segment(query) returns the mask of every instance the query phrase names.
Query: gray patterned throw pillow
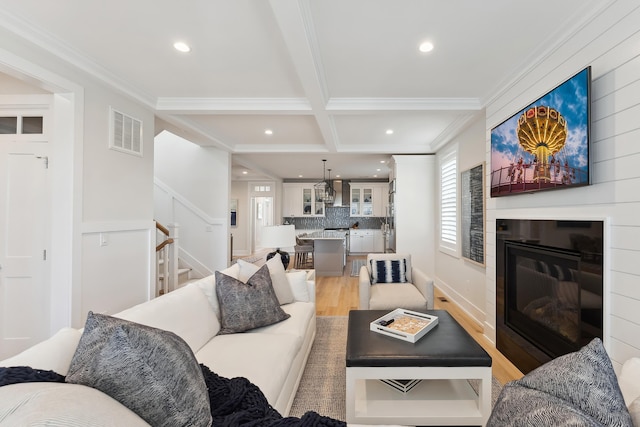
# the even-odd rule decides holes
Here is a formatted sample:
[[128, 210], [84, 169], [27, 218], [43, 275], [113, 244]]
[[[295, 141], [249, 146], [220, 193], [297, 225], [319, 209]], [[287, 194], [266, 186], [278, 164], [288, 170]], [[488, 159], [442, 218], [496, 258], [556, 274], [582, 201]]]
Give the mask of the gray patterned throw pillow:
[[215, 272], [216, 280], [216, 292], [220, 306], [221, 320], [221, 327], [220, 334], [238, 333], [259, 327], [273, 324], [289, 318], [289, 314], [285, 313], [280, 306], [272, 285], [270, 274], [267, 265], [263, 265], [255, 274], [248, 279], [246, 283], [217, 271]]
[[89, 312], [84, 331], [74, 355], [65, 382], [88, 386], [99, 390], [115, 399], [134, 412], [152, 426], [210, 426], [212, 421], [208, 393], [201, 369], [190, 347], [177, 334], [109, 316]]
[[613, 367], [600, 339], [596, 338], [579, 351], [561, 356], [539, 367], [518, 380], [508, 383], [501, 392], [488, 422], [487, 426], [554, 426], [558, 425], [587, 426], [625, 426], [632, 427], [632, 421], [621, 393]]

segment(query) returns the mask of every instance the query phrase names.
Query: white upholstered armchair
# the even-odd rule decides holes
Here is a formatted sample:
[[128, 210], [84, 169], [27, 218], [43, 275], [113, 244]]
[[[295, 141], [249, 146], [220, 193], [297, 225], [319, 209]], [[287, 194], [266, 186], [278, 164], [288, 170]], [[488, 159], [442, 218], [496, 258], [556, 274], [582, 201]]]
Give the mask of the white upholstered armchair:
[[381, 253], [368, 254], [365, 265], [361, 267], [359, 275], [359, 309], [363, 310], [372, 309], [378, 309], [391, 310], [400, 308], [417, 311], [423, 311], [434, 307], [434, 293], [433, 280], [427, 276], [421, 271], [411, 266], [411, 254]]

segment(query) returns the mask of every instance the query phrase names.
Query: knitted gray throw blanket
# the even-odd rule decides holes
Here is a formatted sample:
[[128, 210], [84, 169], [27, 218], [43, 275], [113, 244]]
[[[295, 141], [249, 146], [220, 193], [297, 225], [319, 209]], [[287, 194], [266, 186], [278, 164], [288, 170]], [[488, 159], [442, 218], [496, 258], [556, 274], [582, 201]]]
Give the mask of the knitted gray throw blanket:
[[245, 378], [239, 377], [230, 379], [219, 376], [211, 371], [205, 365], [200, 364], [209, 393], [210, 402], [213, 421], [213, 426], [272, 427], [346, 427], [345, 422], [322, 416], [312, 411], [307, 411], [301, 418], [291, 417], [283, 418], [268, 402], [261, 390], [254, 384]]
[[[247, 379], [240, 377], [231, 379], [222, 377], [212, 372], [207, 366], [200, 364], [209, 395], [213, 426], [234, 427], [347, 427], [345, 422], [322, 416], [312, 411], [307, 412], [301, 418], [291, 417], [283, 418], [268, 402], [261, 390]], [[22, 366], [18, 367], [0, 368], [0, 386], [28, 382], [65, 382], [65, 377], [54, 372]]]

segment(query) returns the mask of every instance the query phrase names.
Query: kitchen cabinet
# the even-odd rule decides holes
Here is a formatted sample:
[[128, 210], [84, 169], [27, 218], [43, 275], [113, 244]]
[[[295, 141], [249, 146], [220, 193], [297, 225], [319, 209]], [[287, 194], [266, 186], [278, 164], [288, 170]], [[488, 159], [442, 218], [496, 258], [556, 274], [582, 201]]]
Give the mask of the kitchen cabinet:
[[301, 184], [295, 183], [283, 183], [283, 208], [282, 213], [284, 217], [301, 217], [303, 212], [302, 193], [302, 188]]
[[283, 216], [288, 217], [325, 217], [325, 207], [322, 198], [324, 193], [324, 189], [315, 188], [314, 183], [283, 183]]
[[386, 216], [386, 210], [388, 187], [388, 183], [351, 183], [350, 188], [350, 217], [381, 217]]
[[384, 236], [382, 230], [374, 230], [373, 237], [374, 242], [373, 243], [373, 252], [379, 253], [383, 253], [385, 251], [384, 244]]
[[382, 232], [381, 230], [372, 229], [352, 230], [350, 232], [350, 248], [349, 246], [350, 253], [367, 253], [384, 252], [384, 242]]
[[325, 217], [324, 202], [322, 199], [324, 194], [324, 187], [320, 189], [315, 187], [314, 184], [303, 184], [302, 188], [303, 200], [303, 209], [302, 216]]

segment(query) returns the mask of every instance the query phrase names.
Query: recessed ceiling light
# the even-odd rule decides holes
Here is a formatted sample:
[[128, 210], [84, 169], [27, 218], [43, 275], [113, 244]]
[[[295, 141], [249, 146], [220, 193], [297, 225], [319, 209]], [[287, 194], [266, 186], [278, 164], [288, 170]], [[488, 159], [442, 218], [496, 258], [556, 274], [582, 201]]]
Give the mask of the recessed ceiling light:
[[242, 174], [246, 175], [247, 173], [248, 175], [248, 171], [244, 170], [246, 171], [242, 171]]
[[[340, 175], [336, 175], [336, 178], [340, 178]], [[339, 180], [337, 181], [341, 182], [341, 180]]]
[[264, 131], [265, 135], [272, 135], [273, 133], [274, 132], [270, 129], [267, 129]]
[[299, 178], [303, 178], [303, 175], [298, 175]]
[[386, 163], [386, 161], [384, 160], [380, 160], [381, 165], [382, 164]]
[[434, 49], [434, 45], [431, 42], [427, 41], [423, 41], [419, 46], [419, 48], [420, 52], [425, 53], [432, 51]]
[[377, 168], [376, 171], [379, 172], [382, 170], [379, 168]]
[[184, 42], [177, 42], [173, 45], [175, 49], [181, 52], [186, 53], [190, 52], [191, 50], [190, 46], [188, 45]]
[[376, 174], [372, 176], [374, 177], [372, 178], [376, 178], [379, 176]]
[[392, 129], [387, 129], [386, 132], [387, 135], [392, 135], [394, 132], [394, 130]]

